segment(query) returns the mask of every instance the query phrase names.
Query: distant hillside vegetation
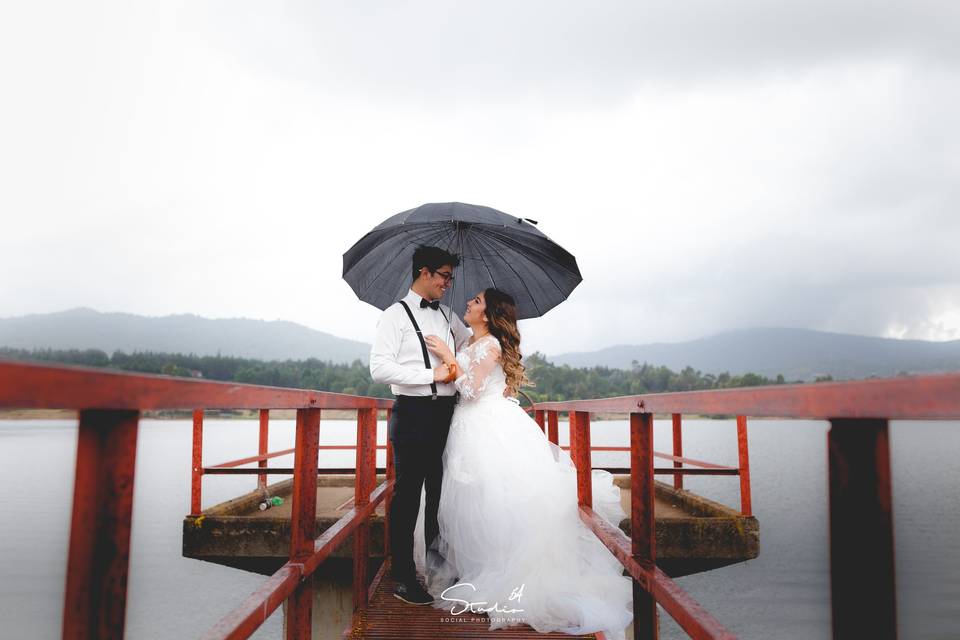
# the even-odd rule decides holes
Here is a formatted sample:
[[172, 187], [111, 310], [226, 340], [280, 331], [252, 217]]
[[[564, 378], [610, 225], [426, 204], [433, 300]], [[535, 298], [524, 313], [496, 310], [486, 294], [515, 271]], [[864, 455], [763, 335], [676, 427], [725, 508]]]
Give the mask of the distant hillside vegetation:
[[[148, 373], [317, 390], [388, 398], [392, 397], [388, 386], [372, 383], [367, 366], [357, 360], [348, 365], [310, 360], [265, 361], [218, 356], [204, 356], [143, 352], [128, 354], [118, 351], [110, 355], [99, 350], [30, 351], [0, 347], [0, 359], [27, 360], [62, 363]], [[597, 398], [656, 392], [727, 388], [785, 383], [782, 375], [773, 380], [752, 374], [741, 376], [702, 374], [689, 368], [676, 373], [664, 367], [642, 365], [629, 371], [600, 367], [581, 369], [553, 365], [545, 360], [541, 354], [533, 353], [525, 361], [529, 375], [535, 386], [524, 390], [535, 401]]]
[[370, 344], [344, 339], [291, 322], [244, 319], [208, 319], [193, 315], [174, 315], [162, 317], [147, 317], [123, 313], [102, 313], [91, 309], [79, 308], [58, 313], [38, 314], [0, 319], [0, 346], [21, 349], [95, 349], [110, 353], [118, 351], [129, 353], [143, 351], [205, 355], [220, 355], [266, 360], [307, 359], [311, 358], [338, 363], [349, 363], [359, 359], [365, 363], [369, 356]]
[[602, 366], [629, 370], [636, 364], [650, 363], [676, 370], [689, 366], [696, 370], [719, 375], [723, 372], [742, 374], [749, 372], [769, 377], [781, 374], [788, 380], [812, 380], [820, 376], [831, 376], [836, 379], [856, 379], [895, 376], [902, 373], [934, 373], [960, 370], [960, 341], [940, 342], [878, 338], [798, 329], [769, 328], [732, 331], [687, 342], [637, 345], [619, 345], [592, 352], [570, 353], [547, 357], [555, 364], [577, 367]]

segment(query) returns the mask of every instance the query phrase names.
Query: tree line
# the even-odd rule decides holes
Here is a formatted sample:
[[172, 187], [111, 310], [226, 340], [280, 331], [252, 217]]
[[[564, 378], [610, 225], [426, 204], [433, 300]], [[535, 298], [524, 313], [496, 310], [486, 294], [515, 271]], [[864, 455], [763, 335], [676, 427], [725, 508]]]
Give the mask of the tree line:
[[[272, 361], [217, 355], [173, 354], [144, 351], [128, 354], [120, 350], [110, 354], [100, 350], [13, 349], [0, 347], [0, 358], [6, 359], [62, 363], [137, 372], [333, 392], [387, 398], [392, 398], [389, 386], [372, 382], [367, 364], [359, 360], [344, 364], [315, 359]], [[688, 366], [678, 373], [666, 367], [634, 362], [630, 370], [605, 367], [574, 368], [552, 364], [539, 352], [525, 358], [528, 375], [535, 386], [523, 390], [535, 401], [558, 401], [663, 392], [717, 389], [786, 383], [782, 374], [773, 379], [753, 373], [739, 375], [702, 373]]]

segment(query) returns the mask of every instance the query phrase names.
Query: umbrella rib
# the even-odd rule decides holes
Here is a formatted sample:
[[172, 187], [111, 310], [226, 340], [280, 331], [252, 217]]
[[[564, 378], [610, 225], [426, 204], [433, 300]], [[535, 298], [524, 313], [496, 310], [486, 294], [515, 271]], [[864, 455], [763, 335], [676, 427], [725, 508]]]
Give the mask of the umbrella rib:
[[[536, 248], [530, 248], [530, 251], [534, 252], [571, 274], [581, 278], [580, 274], [568, 268], [558, 261], [552, 258], [544, 252]], [[487, 234], [502, 240], [507, 240], [511, 244], [520, 244], [517, 240], [508, 234], [500, 233], [494, 227], [487, 230]], [[561, 249], [563, 249], [549, 238], [543, 237], [545, 239]], [[539, 266], [536, 262], [530, 261], [535, 265]], [[559, 286], [558, 290], [563, 290]], [[522, 256], [524, 254], [518, 254]], [[550, 278], [552, 282], [554, 280]]]
[[[538, 316], [542, 315], [540, 308], [531, 292], [529, 288], [516, 270], [509, 261], [504, 261], [508, 268], [516, 275], [519, 282], [521, 282], [537, 312]], [[478, 235], [485, 243], [488, 239], [478, 234]], [[497, 247], [489, 247], [495, 250]], [[482, 253], [481, 255], [481, 261], [482, 259]]]
[[[365, 295], [371, 286], [379, 280], [388, 268], [392, 267], [393, 262], [406, 248], [411, 242], [409, 239], [406, 243], [402, 244], [400, 249], [394, 254], [390, 260], [384, 261], [383, 267], [377, 274], [367, 285], [363, 290], [362, 295]], [[429, 233], [413, 238], [413, 242], [419, 242], [426, 239], [442, 235], [443, 231], [438, 231], [434, 233]], [[415, 230], [409, 229], [399, 229], [398, 232], [404, 235], [413, 235]], [[361, 264], [359, 263], [353, 267], [356, 268]], [[423, 230], [430, 230], [429, 226]]]
[[[492, 229], [488, 235], [499, 240], [504, 251], [510, 250], [515, 255], [519, 258], [526, 260], [529, 264], [539, 269], [546, 278], [555, 288], [560, 295], [565, 299], [568, 295], [547, 270], [539, 263], [531, 259], [525, 254], [519, 251], [512, 250], [512, 246], [521, 244], [507, 234], [498, 233]], [[535, 248], [528, 249], [540, 256], [545, 260], [562, 267], [557, 261], [552, 259], [548, 254]], [[578, 282], [582, 281], [582, 277], [577, 273], [569, 269], [564, 268], [569, 274], [577, 276]], [[540, 314], [540, 306], [534, 303], [534, 304]], [[548, 237], [548, 241], [553, 242]]]
[[[500, 240], [503, 250], [509, 250], [519, 258], [526, 260], [530, 264], [540, 270], [546, 278], [556, 289], [561, 294], [563, 294], [563, 288], [557, 283], [549, 272], [540, 264], [524, 255], [523, 253], [512, 249], [509, 245], [516, 242], [510, 236], [503, 234], [489, 234]], [[549, 259], [543, 252], [532, 249], [542, 257]], [[507, 240], [510, 242], [503, 242]], [[556, 261], [550, 261], [556, 263]], [[495, 245], [493, 248], [496, 249]]]
[[493, 275], [483, 256], [483, 254], [480, 247], [473, 236], [478, 234], [473, 234], [467, 236], [470, 242], [476, 249], [476, 254], [481, 263], [488, 274], [490, 281], [494, 282]]

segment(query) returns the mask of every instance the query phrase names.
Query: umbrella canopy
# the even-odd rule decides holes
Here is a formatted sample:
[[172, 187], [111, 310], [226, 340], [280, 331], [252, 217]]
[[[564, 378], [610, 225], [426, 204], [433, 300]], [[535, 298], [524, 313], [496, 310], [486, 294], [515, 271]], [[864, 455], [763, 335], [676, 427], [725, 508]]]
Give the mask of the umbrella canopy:
[[382, 310], [403, 297], [412, 285], [412, 254], [419, 245], [436, 246], [461, 256], [461, 264], [454, 271], [455, 280], [443, 301], [459, 314], [463, 312], [467, 300], [488, 287], [495, 287], [511, 295], [516, 300], [519, 319], [539, 317], [564, 300], [582, 279], [574, 257], [540, 231], [532, 221], [512, 216], [488, 207], [461, 203], [429, 203], [392, 216], [374, 228], [343, 255], [343, 276], [360, 299]]

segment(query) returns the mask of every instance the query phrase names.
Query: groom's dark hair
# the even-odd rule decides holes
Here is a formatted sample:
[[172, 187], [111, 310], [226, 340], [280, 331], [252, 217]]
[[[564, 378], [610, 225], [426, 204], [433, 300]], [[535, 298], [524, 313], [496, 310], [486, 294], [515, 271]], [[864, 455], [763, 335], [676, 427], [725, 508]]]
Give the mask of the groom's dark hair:
[[412, 277], [414, 281], [419, 277], [421, 268], [426, 267], [432, 273], [444, 265], [448, 265], [455, 267], [459, 265], [461, 260], [459, 256], [437, 247], [431, 246], [421, 245], [414, 251], [412, 262]]

